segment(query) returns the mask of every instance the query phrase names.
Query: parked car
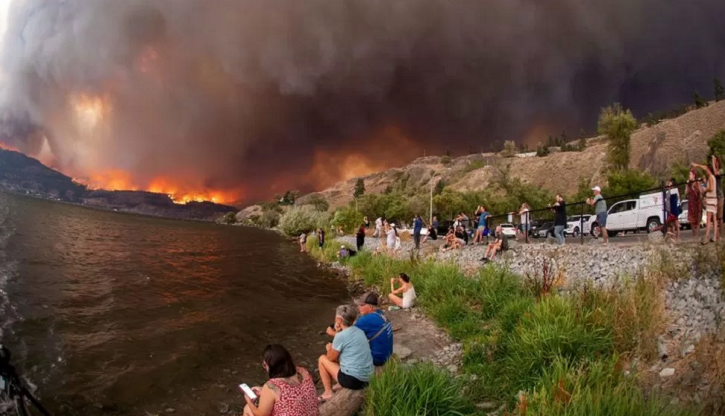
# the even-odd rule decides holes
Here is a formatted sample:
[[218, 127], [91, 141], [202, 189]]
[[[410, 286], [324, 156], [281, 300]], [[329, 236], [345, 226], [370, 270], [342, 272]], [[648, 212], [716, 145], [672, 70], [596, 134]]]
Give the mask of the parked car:
[[[664, 223], [662, 193], [654, 193], [652, 194], [642, 195], [638, 199], [634, 199], [618, 202], [611, 206], [608, 212], [607, 223], [607, 230], [612, 232], [613, 235], [619, 232], [634, 231], [644, 230], [648, 232]], [[678, 192], [676, 188], [672, 192]]]
[[[584, 236], [594, 232], [594, 224], [596, 221], [596, 215], [586, 214], [582, 216], [578, 215], [570, 216], [567, 221], [567, 227], [565, 230], [565, 235], [570, 236], [577, 237], [583, 232]], [[583, 217], [583, 222], [582, 224], [581, 217]]]
[[[680, 227], [684, 229], [687, 228], [687, 229], [691, 228], [691, 224], [689, 223], [688, 212], [688, 207], [689, 205], [688, 200], [683, 200], [680, 205], [681, 213], [679, 216]], [[702, 212], [701, 223], [701, 227], [704, 227], [706, 223], [706, 212], [703, 208]]]
[[501, 230], [502, 228], [502, 233], [508, 238], [515, 238], [516, 236], [516, 228], [513, 224], [507, 223], [503, 223], [505, 224], [500, 224]]
[[533, 236], [536, 238], [541, 238], [554, 237], [554, 222], [546, 222], [541, 225], [534, 230]]

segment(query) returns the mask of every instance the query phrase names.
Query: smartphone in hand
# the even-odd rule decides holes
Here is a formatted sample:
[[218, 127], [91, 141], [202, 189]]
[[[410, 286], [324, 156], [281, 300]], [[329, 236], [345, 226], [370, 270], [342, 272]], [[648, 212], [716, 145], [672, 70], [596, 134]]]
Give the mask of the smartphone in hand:
[[248, 385], [244, 384], [240, 384], [239, 386], [242, 392], [254, 402], [256, 402], [258, 398], [258, 397], [255, 393]]

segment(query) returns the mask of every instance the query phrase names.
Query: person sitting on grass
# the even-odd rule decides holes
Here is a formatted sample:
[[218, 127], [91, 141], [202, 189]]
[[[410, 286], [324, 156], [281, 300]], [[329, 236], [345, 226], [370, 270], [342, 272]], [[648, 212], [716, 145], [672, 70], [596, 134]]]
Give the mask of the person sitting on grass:
[[[399, 308], [407, 309], [413, 307], [417, 296], [413, 285], [410, 281], [410, 278], [404, 273], [400, 273], [398, 278], [391, 278], [390, 282], [391, 288], [391, 292], [389, 295], [389, 299], [393, 304]], [[401, 284], [400, 288], [395, 289], [395, 283]], [[397, 294], [402, 294], [402, 298]]]
[[357, 253], [356, 251], [346, 247], [347, 246], [343, 245], [340, 248], [339, 252], [337, 254], [338, 258], [346, 258], [355, 256]]
[[351, 305], [341, 305], [336, 309], [335, 326], [337, 332], [332, 342], [326, 345], [326, 354], [319, 357], [318, 366], [320, 377], [324, 389], [323, 393], [319, 398], [320, 403], [329, 400], [333, 396], [332, 381], [337, 381], [341, 387], [353, 390], [362, 390], [367, 386], [374, 371], [374, 366], [370, 346], [364, 331], [353, 325], [357, 317], [358, 311]]
[[503, 234], [500, 226], [497, 226], [495, 231], [496, 235], [496, 240], [488, 245], [487, 249], [481, 261], [486, 262], [492, 261], [497, 253], [508, 249], [508, 244], [507, 237]]
[[290, 354], [283, 346], [276, 344], [266, 346], [263, 355], [263, 367], [268, 374], [269, 380], [261, 387], [253, 387], [252, 389], [259, 398], [258, 405], [245, 395], [246, 405], [243, 411], [243, 416], [266, 416], [279, 415], [302, 416], [319, 416], [319, 410], [314, 382], [308, 371], [301, 367], [296, 367]]

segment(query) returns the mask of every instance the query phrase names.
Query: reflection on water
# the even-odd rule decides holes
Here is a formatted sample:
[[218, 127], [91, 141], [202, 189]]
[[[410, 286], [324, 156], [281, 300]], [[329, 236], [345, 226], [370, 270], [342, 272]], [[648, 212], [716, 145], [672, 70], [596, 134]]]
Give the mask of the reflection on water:
[[311, 260], [299, 254], [294, 246], [277, 235], [259, 230], [124, 215], [0, 194], [0, 284], [4, 284], [8, 302], [3, 307], [4, 342], [10, 346], [25, 373], [40, 386], [42, 398], [67, 414], [107, 413], [120, 414], [159, 401], [173, 401], [180, 387], [204, 386], [232, 364], [238, 372], [258, 371], [259, 353], [266, 343], [283, 341], [303, 359], [319, 353], [319, 340], [309, 338], [326, 324], [334, 307], [347, 296], [343, 285], [320, 272]]

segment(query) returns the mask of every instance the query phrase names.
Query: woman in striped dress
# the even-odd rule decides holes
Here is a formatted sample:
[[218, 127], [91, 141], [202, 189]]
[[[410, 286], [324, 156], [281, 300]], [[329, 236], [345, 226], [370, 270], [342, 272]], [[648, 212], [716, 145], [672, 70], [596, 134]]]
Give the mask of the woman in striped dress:
[[[718, 237], [717, 222], [717, 204], [716, 183], [716, 179], [713, 173], [714, 169], [709, 166], [692, 163], [692, 166], [702, 169], [706, 172], [707, 175], [705, 185], [706, 183], [705, 194], [705, 209], [707, 214], [705, 234], [701, 243], [703, 246], [709, 242], [716, 242]], [[712, 238], [708, 241], [711, 227], [713, 231]], [[718, 163], [713, 155], [710, 163]]]

